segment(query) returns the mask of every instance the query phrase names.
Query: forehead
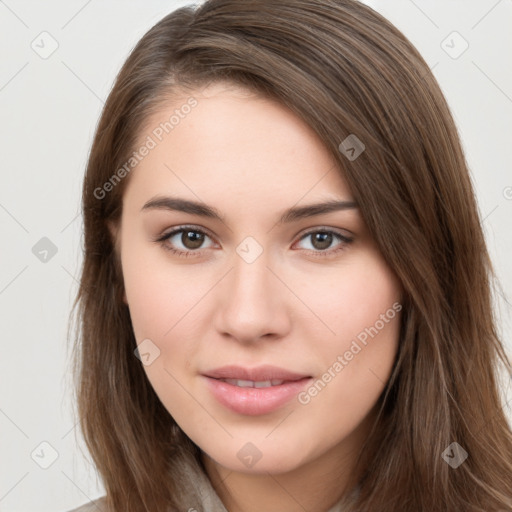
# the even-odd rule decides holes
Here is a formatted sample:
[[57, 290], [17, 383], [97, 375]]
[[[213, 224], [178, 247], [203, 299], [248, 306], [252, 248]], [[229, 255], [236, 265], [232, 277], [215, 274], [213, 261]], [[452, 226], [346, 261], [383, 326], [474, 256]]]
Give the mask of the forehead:
[[151, 148], [134, 168], [125, 196], [147, 196], [158, 193], [186, 193], [207, 202], [228, 200], [234, 197], [244, 197], [247, 202], [267, 201], [269, 205], [274, 201], [298, 202], [305, 196], [311, 199], [338, 197], [350, 198], [350, 194], [336, 161], [313, 130], [291, 110], [276, 101], [230, 84], [214, 83], [203, 89], [182, 92], [165, 102], [147, 121], [139, 136], [140, 145], [151, 139]]

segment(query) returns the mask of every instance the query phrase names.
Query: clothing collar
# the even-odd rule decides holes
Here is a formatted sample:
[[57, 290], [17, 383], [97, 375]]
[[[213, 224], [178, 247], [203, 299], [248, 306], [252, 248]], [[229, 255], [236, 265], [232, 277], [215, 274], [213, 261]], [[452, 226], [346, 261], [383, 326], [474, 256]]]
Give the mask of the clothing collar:
[[[212, 485], [207, 475], [204, 470], [196, 459], [192, 454], [183, 454], [182, 458], [183, 466], [181, 489], [182, 489], [181, 502], [181, 508], [184, 510], [196, 509], [197, 512], [228, 512]], [[343, 512], [341, 500], [326, 512]], [[359, 493], [356, 489], [354, 496]]]

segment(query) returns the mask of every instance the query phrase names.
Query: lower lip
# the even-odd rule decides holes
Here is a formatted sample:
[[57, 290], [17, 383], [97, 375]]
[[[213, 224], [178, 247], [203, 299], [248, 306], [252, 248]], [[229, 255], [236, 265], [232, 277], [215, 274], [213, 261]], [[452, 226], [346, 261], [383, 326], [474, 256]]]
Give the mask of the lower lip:
[[274, 411], [290, 401], [293, 397], [297, 396], [300, 392], [312, 379], [308, 377], [295, 381], [289, 381], [277, 386], [273, 386], [265, 388], [240, 387], [209, 377], [205, 377], [209, 388], [216, 399], [223, 405], [229, 409], [237, 413], [252, 416], [267, 414]]

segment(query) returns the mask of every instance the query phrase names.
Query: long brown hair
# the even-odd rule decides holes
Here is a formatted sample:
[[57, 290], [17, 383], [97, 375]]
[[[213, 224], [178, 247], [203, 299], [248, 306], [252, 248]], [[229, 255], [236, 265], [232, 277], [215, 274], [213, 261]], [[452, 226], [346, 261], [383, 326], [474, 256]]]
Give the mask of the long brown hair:
[[[106, 489], [109, 508], [118, 512], [177, 510], [178, 455], [183, 448], [197, 457], [197, 450], [160, 402], [134, 353], [136, 345], [127, 306], [123, 301], [123, 277], [108, 224], [120, 220], [123, 192], [130, 175], [114, 182], [111, 177], [127, 162], [142, 138], [148, 117], [179, 89], [193, 91], [215, 80], [230, 81], [285, 104], [314, 129], [338, 163], [382, 255], [398, 277], [405, 293], [399, 347], [392, 375], [382, 395], [378, 417], [358, 460], [361, 474], [357, 504], [347, 506], [350, 511], [406, 512], [459, 510], [487, 512], [512, 509], [512, 434], [501, 402], [498, 373], [503, 364], [509, 374], [512, 368], [497, 333], [492, 304], [493, 276], [465, 158], [449, 108], [428, 65], [401, 32], [371, 8], [352, 0], [209, 0], [198, 7], [181, 8], [162, 19], [138, 43], [123, 66], [106, 103], [93, 142], [83, 186], [84, 260], [77, 300], [79, 328], [74, 352], [78, 413], [85, 440]], [[365, 146], [358, 158], [348, 158], [343, 141], [355, 135]], [[455, 441], [469, 456], [457, 469], [446, 462], [446, 449], [452, 458]]]

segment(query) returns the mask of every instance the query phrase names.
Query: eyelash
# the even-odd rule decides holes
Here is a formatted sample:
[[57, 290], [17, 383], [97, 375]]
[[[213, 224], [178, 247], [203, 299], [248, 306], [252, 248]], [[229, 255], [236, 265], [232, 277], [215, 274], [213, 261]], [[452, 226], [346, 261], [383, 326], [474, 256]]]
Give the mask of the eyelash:
[[[189, 257], [194, 257], [201, 254], [201, 249], [184, 251], [170, 247], [166, 242], [175, 235], [187, 231], [191, 231], [212, 238], [207, 232], [194, 226], [189, 226], [185, 225], [175, 229], [172, 231], [163, 235], [155, 240], [155, 242], [160, 243], [164, 249], [180, 257], [188, 258]], [[319, 233], [326, 234], [331, 234], [338, 238], [340, 242], [341, 242], [337, 248], [330, 250], [305, 250], [309, 253], [316, 257], [326, 258], [335, 256], [341, 251], [345, 250], [347, 245], [353, 242], [353, 238], [345, 236], [338, 232], [327, 228], [316, 228], [305, 233], [301, 236], [300, 241], [308, 236]]]

